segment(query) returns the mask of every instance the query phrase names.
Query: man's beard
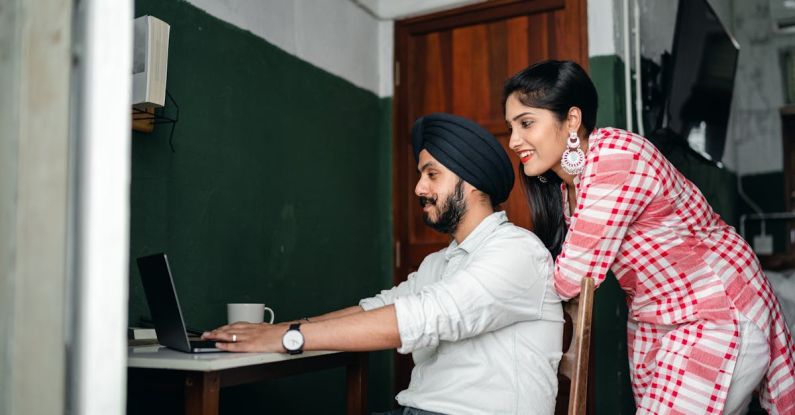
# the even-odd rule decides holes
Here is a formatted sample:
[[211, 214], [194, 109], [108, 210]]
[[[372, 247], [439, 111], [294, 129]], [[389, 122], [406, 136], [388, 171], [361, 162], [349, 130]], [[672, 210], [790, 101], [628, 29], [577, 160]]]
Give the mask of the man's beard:
[[[466, 210], [466, 204], [464, 199], [463, 184], [463, 180], [459, 178], [459, 182], [456, 184], [454, 192], [445, 199], [444, 203], [438, 206], [439, 216], [435, 222], [430, 219], [429, 212], [423, 212], [424, 223], [439, 232], [447, 234], [453, 234], [456, 230]], [[424, 207], [430, 205], [436, 206], [439, 201], [435, 198], [419, 197], [420, 206]]]

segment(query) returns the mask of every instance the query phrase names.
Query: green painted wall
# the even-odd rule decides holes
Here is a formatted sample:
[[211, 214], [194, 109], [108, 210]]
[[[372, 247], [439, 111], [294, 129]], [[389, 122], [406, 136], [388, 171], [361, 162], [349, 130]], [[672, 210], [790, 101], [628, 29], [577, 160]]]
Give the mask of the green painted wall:
[[[391, 99], [384, 99], [298, 59], [250, 33], [223, 22], [180, 0], [137, 0], [135, 14], [155, 16], [171, 24], [168, 78], [168, 89], [179, 105], [179, 118], [173, 138], [174, 152], [169, 145], [170, 125], [158, 125], [154, 134], [134, 133], [132, 153], [130, 277], [130, 324], [149, 314], [133, 258], [161, 251], [168, 252], [187, 325], [206, 329], [225, 323], [227, 302], [264, 302], [276, 311], [277, 320], [288, 320], [348, 306], [391, 285]], [[223, 389], [220, 405], [223, 413], [344, 413], [344, 371], [339, 369], [251, 386]], [[369, 403], [374, 410], [392, 406], [390, 352], [373, 353], [370, 368]]]
[[598, 97], [597, 127], [607, 127], [626, 128], [625, 115], [626, 109], [624, 99], [624, 80], [623, 76], [624, 66], [622, 61], [615, 55], [609, 55], [607, 56], [594, 56], [589, 59], [589, 73], [597, 89]]

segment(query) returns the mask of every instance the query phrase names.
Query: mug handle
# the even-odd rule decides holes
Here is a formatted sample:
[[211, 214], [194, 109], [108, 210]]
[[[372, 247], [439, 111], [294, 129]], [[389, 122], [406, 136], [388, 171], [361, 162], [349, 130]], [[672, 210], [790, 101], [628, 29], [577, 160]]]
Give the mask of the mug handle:
[[272, 309], [268, 307], [264, 307], [264, 310], [270, 313], [270, 319], [269, 324], [273, 324], [275, 318], [275, 314], [273, 310]]

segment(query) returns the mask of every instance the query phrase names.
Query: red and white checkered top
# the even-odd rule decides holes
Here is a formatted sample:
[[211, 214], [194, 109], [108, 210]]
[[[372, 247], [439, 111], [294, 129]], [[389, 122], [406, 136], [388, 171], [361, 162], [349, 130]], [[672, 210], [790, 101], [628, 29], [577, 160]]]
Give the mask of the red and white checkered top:
[[[565, 217], [570, 228], [555, 267], [555, 287], [563, 298], [577, 296], [582, 277], [594, 278], [597, 286], [603, 281], [608, 270], [612, 270], [628, 297], [629, 315], [628, 334], [630, 366], [634, 394], [639, 413], [672, 414], [718, 414], [722, 412], [739, 348], [738, 312], [744, 315], [768, 335], [771, 352], [771, 363], [759, 392], [762, 404], [770, 413], [795, 414], [795, 348], [776, 299], [755, 255], [746, 242], [715, 213], [695, 185], [687, 179], [646, 139], [623, 130], [608, 128], [595, 131], [590, 137], [586, 165], [576, 186], [577, 202], [573, 215]], [[562, 187], [564, 211], [568, 212], [565, 183]]]

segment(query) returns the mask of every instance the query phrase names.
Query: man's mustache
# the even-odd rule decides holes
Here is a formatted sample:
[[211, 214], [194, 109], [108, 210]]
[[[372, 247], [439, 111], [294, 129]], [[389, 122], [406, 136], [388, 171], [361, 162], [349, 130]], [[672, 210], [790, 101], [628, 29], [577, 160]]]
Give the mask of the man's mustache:
[[428, 205], [435, 206], [438, 199], [437, 197], [428, 197], [420, 196], [418, 201], [419, 201], [420, 206], [424, 208], [424, 207]]

